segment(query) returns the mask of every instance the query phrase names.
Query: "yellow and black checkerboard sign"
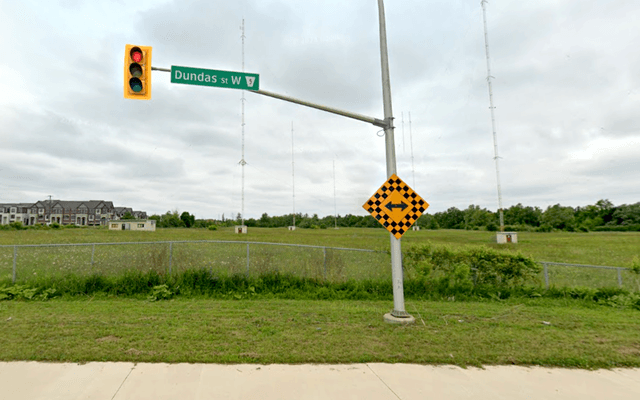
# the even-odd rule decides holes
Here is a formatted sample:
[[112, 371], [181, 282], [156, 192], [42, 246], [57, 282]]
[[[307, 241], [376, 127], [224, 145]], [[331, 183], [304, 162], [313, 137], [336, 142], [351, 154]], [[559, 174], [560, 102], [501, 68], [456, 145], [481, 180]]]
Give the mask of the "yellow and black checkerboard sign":
[[413, 225], [424, 211], [428, 208], [429, 204], [418, 195], [404, 182], [394, 173], [362, 207], [367, 211], [387, 229], [392, 234], [398, 239]]

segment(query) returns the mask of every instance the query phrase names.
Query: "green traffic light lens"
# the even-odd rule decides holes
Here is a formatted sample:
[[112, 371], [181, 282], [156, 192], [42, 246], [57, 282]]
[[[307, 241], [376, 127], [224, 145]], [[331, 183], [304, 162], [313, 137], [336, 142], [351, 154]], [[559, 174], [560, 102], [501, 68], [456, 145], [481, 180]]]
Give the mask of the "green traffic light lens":
[[132, 63], [130, 66], [130, 72], [132, 76], [137, 78], [141, 76], [142, 76], [142, 68], [139, 64], [135, 63]]
[[143, 87], [141, 80], [135, 77], [133, 78], [131, 78], [129, 82], [131, 90], [136, 93], [142, 91]]

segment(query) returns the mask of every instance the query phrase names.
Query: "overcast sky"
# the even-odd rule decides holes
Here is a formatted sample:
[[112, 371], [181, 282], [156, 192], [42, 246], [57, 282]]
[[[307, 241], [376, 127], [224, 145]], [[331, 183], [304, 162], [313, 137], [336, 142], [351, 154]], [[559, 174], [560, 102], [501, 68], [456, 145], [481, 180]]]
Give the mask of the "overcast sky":
[[[92, 1], [0, 0], [0, 202], [33, 202], [47, 198], [71, 200], [107, 200], [153, 214], [176, 209], [193, 213], [198, 218], [217, 218], [241, 213], [242, 184], [241, 149], [241, 90], [170, 84], [170, 73], [154, 71], [151, 101], [123, 99], [123, 64], [125, 44], [153, 46], [153, 66], [166, 68], [176, 65], [235, 71], [242, 70], [241, 23], [245, 20], [245, 71], [259, 74], [262, 89], [383, 119], [377, 1], [373, 0], [273, 1], [268, 0]], [[631, 0], [554, 0], [520, 1], [492, 0], [486, 6], [503, 204], [507, 207], [519, 203], [543, 208], [558, 203], [571, 206], [588, 205], [606, 197], [615, 204], [640, 202], [640, 2]], [[487, 79], [481, 0], [389, 0], [385, 2], [398, 175], [430, 204], [429, 213], [475, 204], [495, 211], [499, 207]], [[366, 214], [361, 207], [386, 179], [385, 142], [379, 127], [248, 92], [245, 96], [245, 218], [287, 214], [293, 211], [292, 122], [296, 212], [324, 215], [342, 214]]]

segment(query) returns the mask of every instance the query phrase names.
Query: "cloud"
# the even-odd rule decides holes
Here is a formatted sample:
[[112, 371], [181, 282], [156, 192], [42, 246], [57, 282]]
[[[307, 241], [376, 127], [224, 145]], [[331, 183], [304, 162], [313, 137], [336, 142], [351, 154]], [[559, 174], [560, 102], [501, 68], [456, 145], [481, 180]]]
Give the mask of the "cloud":
[[[241, 91], [171, 84], [167, 72], [153, 71], [152, 101], [122, 99], [123, 51], [127, 43], [153, 46], [153, 65], [166, 68], [175, 65], [237, 71], [242, 70], [241, 25], [245, 19], [245, 71], [259, 73], [262, 89], [375, 117], [383, 118], [377, 6], [370, 1], [328, 2], [259, 1], [217, 2], [195, 0], [154, 2], [17, 2], [5, 4], [0, 32], [0, 52], [9, 55], [0, 62], [0, 73], [7, 78], [0, 82], [0, 183], [4, 187], [0, 201], [34, 201], [48, 195], [71, 199], [101, 198], [155, 214], [178, 208], [205, 218], [239, 213], [242, 201], [242, 150]], [[638, 202], [637, 156], [640, 126], [636, 111], [640, 105], [640, 55], [634, 50], [640, 43], [636, 27], [640, 6], [627, 1], [579, 3], [566, 0], [545, 0], [537, 2], [491, 2], [486, 5], [501, 186], [505, 206], [519, 203], [545, 208], [548, 204], [585, 205], [607, 197], [617, 204]], [[429, 213], [474, 204], [496, 210], [498, 203], [481, 4], [463, 1], [431, 2], [410, 1], [385, 3], [398, 174], [431, 204]], [[255, 217], [292, 212], [291, 125], [293, 121], [296, 211], [332, 215], [336, 202], [339, 214], [365, 214], [360, 205], [386, 180], [385, 140], [378, 127], [251, 93], [245, 93], [245, 215]]]

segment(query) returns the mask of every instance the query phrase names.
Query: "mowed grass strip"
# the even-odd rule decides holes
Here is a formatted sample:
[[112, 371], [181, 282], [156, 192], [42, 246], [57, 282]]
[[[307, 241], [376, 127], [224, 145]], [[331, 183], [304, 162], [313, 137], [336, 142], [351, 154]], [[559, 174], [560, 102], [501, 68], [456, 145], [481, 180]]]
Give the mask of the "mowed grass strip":
[[233, 301], [202, 299], [177, 299], [159, 302], [118, 298], [95, 298], [79, 300], [56, 299], [46, 302], [0, 302], [0, 359], [77, 362], [102, 361], [238, 363], [349, 363], [370, 362], [475, 365], [515, 364], [589, 368], [640, 367], [640, 321], [637, 310], [621, 310], [570, 300], [531, 299], [508, 302], [453, 302], [407, 301], [407, 309], [416, 319], [416, 325], [398, 326], [386, 324], [381, 317], [393, 306], [389, 301], [313, 301], [260, 299]]

